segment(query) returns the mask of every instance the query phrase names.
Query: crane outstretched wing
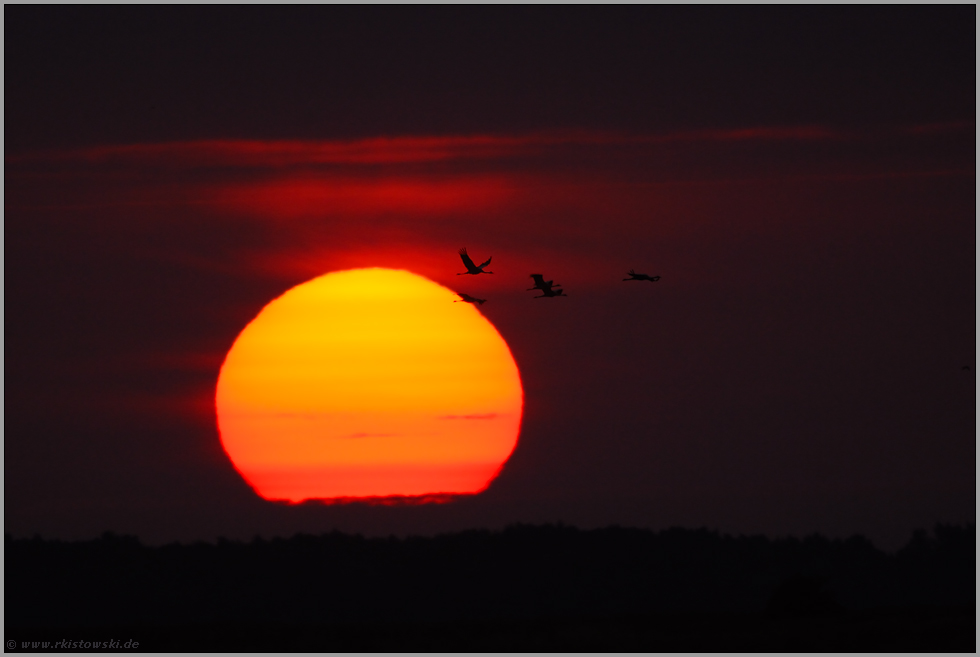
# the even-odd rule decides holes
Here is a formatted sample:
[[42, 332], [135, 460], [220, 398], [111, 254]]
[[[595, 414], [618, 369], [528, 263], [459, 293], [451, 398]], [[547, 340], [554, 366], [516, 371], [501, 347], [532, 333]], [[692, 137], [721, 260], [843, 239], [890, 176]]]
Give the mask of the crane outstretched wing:
[[460, 300], [470, 303], [474, 303], [480, 305], [481, 305], [487, 301], [484, 299], [479, 299], [465, 293], [457, 292], [457, 294], [460, 298]]
[[468, 271], [472, 271], [476, 268], [472, 260], [468, 255], [465, 246], [458, 251], [464, 264]]
[[481, 269], [485, 267], [491, 262], [492, 258], [493, 257], [489, 258], [483, 263], [478, 267]]
[[530, 274], [530, 277], [535, 281], [535, 286], [540, 288], [544, 286], [544, 280], [542, 274]]

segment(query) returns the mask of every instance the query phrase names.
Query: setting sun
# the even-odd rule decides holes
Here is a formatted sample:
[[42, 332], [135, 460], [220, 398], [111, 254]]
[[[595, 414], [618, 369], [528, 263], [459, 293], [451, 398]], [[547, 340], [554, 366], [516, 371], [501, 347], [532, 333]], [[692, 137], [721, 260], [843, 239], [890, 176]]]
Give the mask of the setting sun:
[[488, 485], [516, 446], [522, 411], [522, 390], [518, 370], [507, 345], [491, 323], [471, 304], [458, 302], [455, 292], [407, 271], [376, 268], [333, 272], [297, 286], [268, 304], [237, 338], [222, 366], [215, 395], [221, 443], [237, 469], [262, 498], [295, 502], [314, 499], [478, 493]]

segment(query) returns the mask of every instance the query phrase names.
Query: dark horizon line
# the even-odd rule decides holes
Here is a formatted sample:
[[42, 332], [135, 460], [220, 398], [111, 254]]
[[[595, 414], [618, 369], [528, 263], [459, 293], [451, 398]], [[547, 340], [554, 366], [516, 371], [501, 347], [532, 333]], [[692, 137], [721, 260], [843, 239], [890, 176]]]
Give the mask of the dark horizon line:
[[242, 546], [259, 543], [284, 542], [332, 537], [367, 541], [398, 542], [433, 540], [478, 534], [497, 536], [518, 532], [554, 530], [577, 534], [593, 534], [615, 532], [661, 536], [684, 534], [714, 537], [721, 540], [762, 540], [772, 543], [803, 543], [816, 541], [837, 544], [858, 541], [865, 543], [882, 553], [893, 555], [907, 549], [913, 544], [936, 539], [949, 530], [975, 532], [975, 523], [935, 522], [930, 529], [916, 528], [911, 531], [908, 541], [903, 546], [890, 551], [876, 546], [872, 540], [859, 532], [835, 539], [816, 531], [801, 535], [792, 534], [770, 535], [763, 533], [731, 533], [705, 527], [692, 528], [674, 525], [660, 529], [655, 529], [614, 524], [584, 530], [572, 524], [557, 521], [542, 523], [513, 522], [497, 529], [478, 527], [427, 534], [412, 534], [366, 535], [360, 532], [347, 532], [335, 528], [317, 533], [299, 531], [289, 536], [275, 534], [265, 538], [258, 532], [250, 539], [227, 538], [219, 535], [212, 541], [201, 539], [185, 542], [178, 539], [156, 545], [146, 544], [136, 535], [105, 530], [98, 536], [86, 539], [45, 538], [37, 531], [31, 536], [16, 537], [10, 531], [4, 534], [5, 542], [36, 542], [75, 545], [108, 541], [134, 543], [144, 548], [155, 549], [178, 546], [205, 546], [237, 545]]

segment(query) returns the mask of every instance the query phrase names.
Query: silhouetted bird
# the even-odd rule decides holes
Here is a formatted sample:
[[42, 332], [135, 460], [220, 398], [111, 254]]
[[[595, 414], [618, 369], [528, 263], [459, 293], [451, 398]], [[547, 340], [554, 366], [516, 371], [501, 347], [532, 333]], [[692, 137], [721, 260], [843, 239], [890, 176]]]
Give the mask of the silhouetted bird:
[[550, 289], [555, 285], [553, 280], [549, 281], [544, 281], [542, 274], [530, 274], [530, 277], [534, 280], [535, 284], [532, 288], [528, 288], [527, 291], [535, 290], [536, 289], [541, 290]]
[[486, 300], [473, 297], [465, 293], [457, 293], [461, 298], [458, 300], [454, 300], [454, 302], [460, 301], [482, 305]]
[[541, 290], [543, 294], [534, 298], [554, 297], [563, 296], [569, 296], [564, 294], [562, 289], [548, 287]]
[[461, 257], [467, 272], [458, 273], [457, 275], [461, 275], [470, 274], [475, 275], [483, 273], [488, 274], [494, 273], [490, 271], [484, 271], [484, 268], [491, 262], [492, 258], [488, 258], [485, 262], [478, 266], [475, 265], [472, 259], [468, 256], [466, 248], [462, 247], [458, 252]]
[[646, 274], [637, 274], [632, 268], [628, 273], [629, 278], [621, 280], [626, 281], [645, 281], [643, 280], [654, 282], [658, 281], [660, 278], [659, 274], [655, 276], [650, 276]]

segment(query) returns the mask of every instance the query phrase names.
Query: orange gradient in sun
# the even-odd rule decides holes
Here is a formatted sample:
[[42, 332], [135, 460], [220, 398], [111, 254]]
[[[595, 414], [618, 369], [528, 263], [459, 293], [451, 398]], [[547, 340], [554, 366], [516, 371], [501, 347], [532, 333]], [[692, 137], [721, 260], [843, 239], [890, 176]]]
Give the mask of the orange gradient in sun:
[[455, 292], [408, 271], [374, 268], [330, 273], [297, 286], [268, 304], [238, 337], [221, 368], [215, 397], [222, 445], [238, 470], [260, 496], [273, 501], [477, 493], [486, 487], [515, 448], [520, 425], [523, 399], [519, 373], [508, 347], [491, 323], [471, 304], [458, 302]]

